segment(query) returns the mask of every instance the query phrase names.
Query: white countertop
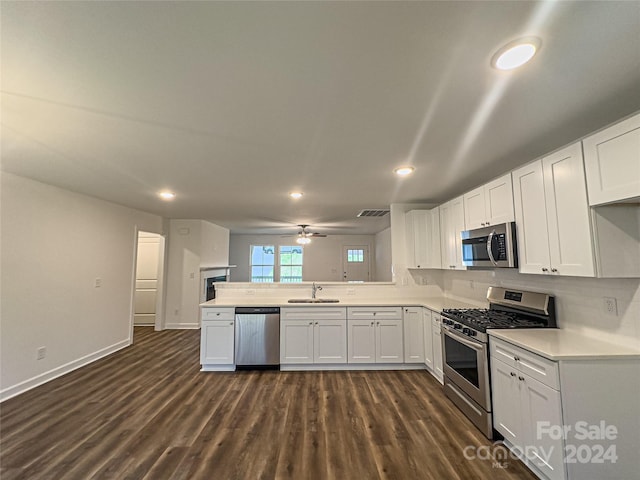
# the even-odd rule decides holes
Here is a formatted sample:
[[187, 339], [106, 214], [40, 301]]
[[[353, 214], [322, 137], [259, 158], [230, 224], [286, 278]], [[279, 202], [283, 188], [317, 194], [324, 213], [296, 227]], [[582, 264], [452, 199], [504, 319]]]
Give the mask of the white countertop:
[[637, 348], [609, 343], [585, 335], [574, 330], [558, 329], [518, 329], [514, 330], [502, 329], [493, 329], [488, 331], [490, 336], [501, 339], [552, 360], [556, 361], [602, 359], [640, 359], [640, 347]]
[[253, 297], [223, 298], [213, 300], [200, 304], [200, 307], [299, 307], [307, 308], [332, 307], [375, 306], [400, 306], [405, 307], [414, 306], [425, 307], [431, 310], [439, 312], [446, 308], [478, 308], [478, 305], [444, 297], [412, 298], [386, 298], [382, 297], [372, 298], [352, 297], [346, 296], [339, 298], [339, 303], [288, 303], [288, 298], [274, 297]]

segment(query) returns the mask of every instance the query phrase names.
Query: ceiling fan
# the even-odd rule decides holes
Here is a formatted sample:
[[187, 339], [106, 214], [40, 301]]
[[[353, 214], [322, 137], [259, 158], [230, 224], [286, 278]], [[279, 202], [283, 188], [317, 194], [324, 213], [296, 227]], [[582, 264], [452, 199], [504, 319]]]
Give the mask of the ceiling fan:
[[322, 237], [326, 237], [327, 235], [315, 232], [311, 232], [306, 229], [310, 226], [305, 224], [299, 224], [300, 229], [297, 234], [296, 242], [299, 244], [308, 244], [311, 242], [311, 238], [314, 237], [318, 238]]

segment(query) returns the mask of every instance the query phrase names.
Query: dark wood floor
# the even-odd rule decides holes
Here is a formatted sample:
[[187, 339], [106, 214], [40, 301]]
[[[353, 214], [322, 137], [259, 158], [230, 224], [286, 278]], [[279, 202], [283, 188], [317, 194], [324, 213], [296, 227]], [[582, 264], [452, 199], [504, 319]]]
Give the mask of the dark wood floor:
[[148, 327], [138, 327], [133, 346], [9, 400], [0, 405], [0, 476], [2, 480], [17, 479], [275, 479], [285, 478], [296, 479], [535, 479], [520, 462], [510, 459], [497, 465], [490, 460], [467, 460], [462, 453], [492, 446], [444, 396], [439, 384], [425, 371], [383, 372], [272, 372], [199, 373], [199, 330], [154, 331]]

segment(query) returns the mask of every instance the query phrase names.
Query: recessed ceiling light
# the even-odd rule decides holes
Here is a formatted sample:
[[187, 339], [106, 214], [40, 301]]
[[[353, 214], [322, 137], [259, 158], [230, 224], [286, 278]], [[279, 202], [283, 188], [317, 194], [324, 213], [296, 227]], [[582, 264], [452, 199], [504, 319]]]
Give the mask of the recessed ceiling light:
[[526, 37], [511, 42], [499, 49], [494, 55], [491, 61], [493, 67], [500, 70], [511, 70], [520, 67], [532, 59], [540, 47], [541, 43], [540, 39], [536, 37]]
[[174, 193], [167, 191], [163, 191], [158, 194], [163, 200], [172, 200], [176, 197], [175, 193]]
[[411, 166], [402, 166], [404, 167], [399, 167], [395, 169], [394, 168], [394, 173], [399, 176], [406, 176], [414, 172], [415, 168]]
[[303, 195], [303, 193], [301, 192], [291, 192], [289, 195], [290, 197], [294, 199], [298, 199], [302, 197]]

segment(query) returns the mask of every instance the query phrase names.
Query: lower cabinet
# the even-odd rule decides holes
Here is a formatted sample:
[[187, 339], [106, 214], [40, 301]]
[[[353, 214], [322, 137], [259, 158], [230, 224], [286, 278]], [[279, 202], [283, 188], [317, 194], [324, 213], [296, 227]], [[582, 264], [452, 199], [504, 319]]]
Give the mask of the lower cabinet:
[[202, 370], [234, 370], [234, 351], [235, 329], [234, 308], [206, 308], [202, 309], [200, 362], [202, 366]]
[[433, 361], [434, 357], [433, 352], [433, 341], [432, 312], [426, 308], [422, 308], [423, 320], [423, 327], [424, 361], [425, 365], [430, 372], [433, 372]]
[[443, 364], [442, 339], [441, 336], [441, 316], [433, 311], [432, 314], [432, 335], [433, 357], [433, 373], [440, 383], [444, 383]]
[[405, 307], [403, 313], [404, 349], [404, 363], [424, 363], [425, 359], [423, 315], [423, 307]]
[[348, 363], [404, 363], [402, 307], [350, 307], [347, 311], [348, 318], [347, 322], [348, 328]]
[[328, 363], [347, 363], [346, 335], [346, 320], [320, 320], [308, 321], [282, 320], [281, 325], [280, 350], [281, 356], [281, 364]]
[[281, 364], [314, 364], [347, 363], [347, 348], [346, 344], [347, 332], [346, 310], [342, 308], [312, 309], [281, 309], [281, 315], [280, 338], [280, 358]]

